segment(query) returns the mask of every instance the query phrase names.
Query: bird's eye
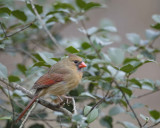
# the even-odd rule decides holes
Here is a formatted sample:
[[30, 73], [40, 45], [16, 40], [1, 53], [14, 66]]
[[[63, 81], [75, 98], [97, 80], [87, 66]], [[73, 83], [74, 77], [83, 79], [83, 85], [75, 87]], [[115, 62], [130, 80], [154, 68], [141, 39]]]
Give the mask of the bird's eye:
[[78, 62], [78, 60], [74, 60], [74, 63], [77, 64]]

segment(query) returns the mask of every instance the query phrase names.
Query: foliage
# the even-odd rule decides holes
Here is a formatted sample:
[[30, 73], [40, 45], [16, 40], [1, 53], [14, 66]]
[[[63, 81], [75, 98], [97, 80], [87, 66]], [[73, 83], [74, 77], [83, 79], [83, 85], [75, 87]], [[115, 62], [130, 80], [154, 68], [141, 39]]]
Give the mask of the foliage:
[[[72, 119], [68, 118], [64, 113], [54, 112], [52, 116], [56, 116], [56, 122], [65, 127], [82, 128], [90, 127], [91, 122], [99, 122], [102, 127], [112, 128], [114, 127], [114, 116], [123, 113], [129, 115], [135, 120], [137, 121], [137, 124], [127, 121], [119, 121], [115, 122], [125, 128], [129, 128], [144, 127], [149, 128], [148, 121], [152, 122], [153, 127], [160, 123], [160, 114], [159, 110], [152, 110], [151, 108], [147, 108], [149, 116], [148, 118], [140, 113], [136, 113], [134, 109], [141, 107], [146, 107], [146, 106], [140, 103], [132, 105], [130, 103], [131, 99], [140, 98], [133, 93], [135, 89], [143, 90], [146, 89], [154, 93], [159, 90], [160, 81], [153, 81], [148, 78], [144, 79], [135, 78], [131, 77], [139, 68], [147, 63], [158, 63], [156, 60], [156, 55], [160, 52], [160, 48], [154, 47], [155, 40], [160, 36], [160, 15], [153, 15], [153, 19], [156, 23], [151, 25], [152, 29], [147, 29], [145, 33], [146, 39], [141, 39], [140, 35], [133, 33], [125, 34], [130, 43], [117, 47], [108, 47], [115, 42], [110, 35], [116, 34], [117, 30], [114, 25], [105, 21], [102, 22], [99, 27], [86, 28], [85, 22], [88, 18], [85, 13], [92, 10], [92, 9], [105, 7], [103, 4], [81, 0], [77, 0], [57, 1], [49, 5], [37, 1], [34, 5], [32, 0], [30, 0], [25, 2], [21, 0], [22, 5], [18, 7], [16, 2], [3, 1], [0, 7], [0, 15], [1, 19], [0, 26], [0, 44], [1, 54], [5, 53], [12, 56], [21, 55], [21, 63], [17, 63], [17, 66], [12, 73], [8, 73], [6, 66], [0, 63], [0, 77], [8, 79], [11, 82], [15, 82], [28, 89], [34, 84], [35, 80], [47, 71], [49, 67], [61, 59], [59, 56], [62, 56], [67, 53], [73, 53], [82, 57], [88, 65], [84, 72], [84, 76], [82, 82], [76, 89], [71, 91], [68, 95], [76, 98], [76, 104], [82, 104], [77, 107], [78, 114], [72, 116]], [[20, 90], [12, 90], [8, 91], [8, 87], [1, 83], [0, 88], [3, 94], [10, 98], [6, 99], [0, 98], [0, 103], [1, 109], [0, 120], [6, 121], [6, 128], [9, 126], [13, 126], [13, 121], [22, 110], [21, 106], [25, 106], [29, 101]], [[77, 41], [70, 41], [62, 37], [59, 32], [63, 27], [71, 23], [79, 23], [82, 27], [77, 29], [84, 34], [84, 39], [77, 39]], [[40, 120], [43, 124], [34, 124], [28, 127], [30, 128], [35, 127], [46, 127], [43, 125], [49, 125], [45, 120], [48, 115], [47, 111], [43, 111], [43, 107], [40, 107], [31, 114], [29, 120]], [[64, 107], [70, 111], [73, 109], [73, 105], [65, 105]], [[47, 36], [47, 29], [53, 35], [52, 39]], [[12, 111], [4, 106], [11, 105]], [[56, 42], [60, 48], [60, 50], [55, 44]], [[108, 113], [102, 112], [107, 109]], [[101, 49], [107, 49], [106, 52]], [[140, 120], [141, 117], [144, 121]]]

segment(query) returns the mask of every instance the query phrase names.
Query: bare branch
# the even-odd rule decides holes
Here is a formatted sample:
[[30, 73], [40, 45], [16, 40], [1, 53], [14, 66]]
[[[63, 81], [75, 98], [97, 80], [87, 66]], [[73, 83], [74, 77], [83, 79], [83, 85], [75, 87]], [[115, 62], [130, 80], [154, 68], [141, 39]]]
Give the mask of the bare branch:
[[16, 50], [20, 51], [20, 52], [25, 54], [37, 62], [38, 62], [38, 59], [34, 57], [31, 53], [21, 48], [16, 48]]
[[6, 38], [7, 36], [6, 32], [1, 22], [0, 23], [1, 27], [5, 36]]
[[81, 23], [85, 31], [86, 35], [86, 36], [88, 39], [90, 44], [95, 51], [98, 57], [101, 59], [101, 57], [98, 50], [97, 49], [94, 45], [92, 41], [91, 40], [91, 36], [88, 34], [87, 29], [84, 23], [84, 21], [81, 21]]
[[109, 91], [107, 91], [106, 95], [95, 104], [91, 109], [85, 116], [88, 116], [93, 110], [95, 108], [105, 101], [105, 100], [109, 93]]
[[41, 17], [38, 13], [36, 9], [32, 0], [29, 0], [30, 4], [31, 4], [32, 8], [38, 19], [44, 29], [52, 41], [56, 46], [58, 48], [61, 50], [63, 49], [58, 45], [58, 43], [54, 37], [52, 35], [46, 26]]
[[13, 128], [14, 122], [15, 113], [13, 99], [11, 98], [10, 91], [8, 85], [7, 86], [8, 94], [8, 98], [9, 98], [12, 109], [12, 121], [13, 119], [11, 126], [11, 128]]
[[7, 34], [4, 28], [3, 27], [2, 23], [0, 22], [1, 27], [5, 36], [4, 39], [8, 37], [10, 37], [28, 28], [35, 22], [35, 20], [33, 21], [24, 27], [17, 31], [11, 34], [7, 35]]
[[158, 121], [158, 122], [146, 128], [152, 128], [157, 125], [160, 124], [160, 121]]
[[160, 91], [160, 89], [158, 89], [153, 91], [152, 91], [144, 94], [136, 97], [137, 98], [141, 98], [145, 96], [153, 94], [159, 91]]
[[115, 83], [117, 87], [121, 92], [126, 102], [131, 110], [137, 121], [140, 127], [141, 128], [142, 128], [142, 125], [136, 114], [134, 110], [130, 104], [130, 103], [125, 94], [117, 82], [117, 81], [114, 80], [113, 82]]
[[29, 116], [35, 107], [36, 107], [37, 103], [36, 101], [28, 112], [25, 118], [21, 124], [19, 128], [23, 128], [23, 127]]
[[[60, 105], [55, 105], [47, 101], [42, 99], [43, 98], [39, 98], [38, 103], [39, 103], [44, 106], [50, 109], [55, 111], [62, 112], [62, 113], [70, 118], [72, 117], [72, 113], [66, 109], [61, 107]], [[22, 92], [26, 94], [29, 98], [33, 98], [34, 95], [28, 90], [21, 86], [16, 83], [9, 83], [6, 79], [2, 78], [0, 78], [0, 81], [9, 86], [13, 89], [21, 90]]]

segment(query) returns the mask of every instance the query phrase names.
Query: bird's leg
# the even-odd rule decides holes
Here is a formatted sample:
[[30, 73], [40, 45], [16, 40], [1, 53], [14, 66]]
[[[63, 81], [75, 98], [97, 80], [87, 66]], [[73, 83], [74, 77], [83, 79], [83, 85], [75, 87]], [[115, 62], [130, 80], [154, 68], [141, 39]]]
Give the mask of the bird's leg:
[[66, 103], [69, 104], [69, 101], [70, 99], [73, 105], [73, 113], [76, 114], [77, 114], [76, 106], [75, 101], [73, 97], [68, 97], [70, 96], [63, 95], [63, 97], [67, 100]]
[[66, 100], [66, 103], [69, 104], [69, 101], [72, 101], [72, 97], [66, 96], [67, 95], [63, 95], [61, 96], [65, 99], [63, 100]]
[[59, 96], [57, 96], [61, 103], [62, 101], [63, 103], [63, 99]]

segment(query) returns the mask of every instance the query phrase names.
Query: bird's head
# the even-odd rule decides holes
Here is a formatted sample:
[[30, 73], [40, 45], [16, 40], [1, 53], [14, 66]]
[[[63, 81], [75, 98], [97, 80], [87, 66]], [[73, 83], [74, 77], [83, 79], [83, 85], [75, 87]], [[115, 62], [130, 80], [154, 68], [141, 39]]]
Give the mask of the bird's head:
[[76, 55], [72, 54], [70, 54], [68, 58], [72, 65], [77, 67], [78, 70], [80, 70], [85, 67], [87, 66], [82, 60], [82, 58]]

